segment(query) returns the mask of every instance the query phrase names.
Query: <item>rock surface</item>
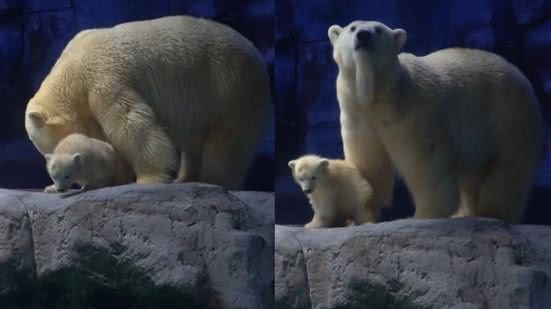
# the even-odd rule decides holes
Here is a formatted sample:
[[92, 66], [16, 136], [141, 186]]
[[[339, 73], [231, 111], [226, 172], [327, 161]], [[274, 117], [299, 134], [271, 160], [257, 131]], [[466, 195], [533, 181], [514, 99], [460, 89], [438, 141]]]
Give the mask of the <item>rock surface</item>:
[[131, 185], [101, 189], [63, 198], [57, 195], [10, 190], [0, 190], [0, 308], [7, 308], [214, 308], [270, 308], [273, 303], [273, 242], [274, 194], [255, 192], [227, 192], [217, 186], [198, 184], [149, 186]]
[[408, 219], [357, 227], [311, 230], [295, 227], [275, 225], [275, 308], [501, 308], [551, 308], [551, 227], [530, 225], [508, 226], [496, 220], [468, 218], [420, 220]]

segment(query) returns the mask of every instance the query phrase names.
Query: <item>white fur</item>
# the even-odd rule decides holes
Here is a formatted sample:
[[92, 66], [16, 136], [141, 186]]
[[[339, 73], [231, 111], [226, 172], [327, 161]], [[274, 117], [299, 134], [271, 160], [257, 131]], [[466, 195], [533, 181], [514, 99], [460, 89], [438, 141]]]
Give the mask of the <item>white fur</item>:
[[110, 142], [133, 167], [139, 183], [170, 182], [170, 173], [179, 167], [178, 181], [201, 181], [233, 188], [238, 187], [251, 161], [266, 124], [270, 106], [269, 78], [261, 56], [252, 43], [231, 28], [213, 21], [185, 16], [174, 16], [152, 20], [126, 23], [110, 28], [86, 30], [78, 34], [67, 46], [38, 91], [27, 106], [26, 128], [30, 138], [42, 153], [51, 152], [59, 140], [69, 133], [81, 133]]
[[358, 170], [353, 164], [340, 160], [334, 160], [323, 158], [313, 155], [307, 155], [288, 162], [296, 182], [308, 197], [314, 213], [312, 221], [304, 226], [308, 228], [313, 228], [337, 226], [343, 226], [349, 220], [356, 224], [360, 224], [376, 222], [378, 215], [378, 210], [373, 202], [373, 191], [370, 185], [360, 174]]
[[[337, 37], [330, 35], [335, 60], [339, 68], [337, 80], [337, 94], [341, 111], [341, 129], [346, 159], [356, 164], [372, 185], [383, 203], [388, 202], [392, 194], [392, 162], [405, 180], [416, 204], [416, 218], [448, 217], [457, 210], [461, 201], [465, 214], [500, 218], [510, 223], [518, 221], [538, 162], [542, 146], [542, 120], [533, 90], [529, 82], [518, 69], [497, 55], [483, 51], [457, 48], [441, 50], [423, 57], [398, 53], [408, 37], [403, 29], [393, 30], [378, 22], [355, 21], [341, 30]], [[351, 26], [374, 32], [375, 27], [380, 27], [380, 34], [373, 36], [372, 48], [353, 49], [357, 37], [351, 30]]]
[[81, 134], [71, 134], [60, 141], [55, 148], [53, 153], [44, 155], [47, 162], [47, 170], [54, 183], [54, 184], [45, 188], [45, 192], [58, 192], [70, 189], [73, 184], [78, 184], [84, 190], [99, 188], [114, 185], [118, 185], [131, 182], [131, 175], [125, 175], [124, 164], [111, 145], [102, 141], [85, 136]]

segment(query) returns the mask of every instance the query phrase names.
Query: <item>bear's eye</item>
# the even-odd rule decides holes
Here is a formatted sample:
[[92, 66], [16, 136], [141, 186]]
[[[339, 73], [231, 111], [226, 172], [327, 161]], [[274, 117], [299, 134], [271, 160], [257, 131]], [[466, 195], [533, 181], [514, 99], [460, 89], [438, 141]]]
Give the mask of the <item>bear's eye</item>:
[[311, 179], [313, 182], [316, 178], [316, 176], [312, 176]]
[[376, 26], [375, 29], [376, 34], [381, 34], [382, 30], [379, 26]]
[[351, 32], [355, 32], [356, 28], [356, 26], [352, 26], [350, 29]]
[[69, 179], [69, 175], [67, 175], [63, 178], [66, 180], [68, 180]]

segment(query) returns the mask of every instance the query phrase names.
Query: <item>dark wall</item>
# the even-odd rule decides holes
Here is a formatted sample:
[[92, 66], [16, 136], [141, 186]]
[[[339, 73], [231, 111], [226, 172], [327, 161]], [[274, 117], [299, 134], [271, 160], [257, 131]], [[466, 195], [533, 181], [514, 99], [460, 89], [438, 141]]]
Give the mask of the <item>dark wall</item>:
[[[457, 46], [485, 49], [500, 54], [520, 68], [532, 82], [540, 101], [542, 110], [548, 125], [551, 120], [551, 59], [551, 1], [537, 0], [450, 0], [446, 1], [434, 0], [409, 1], [403, 0], [323, 0], [317, 1], [295, 0], [276, 0], [276, 123], [277, 145], [276, 186], [277, 196], [276, 223], [303, 223], [312, 215], [307, 202], [297, 186], [293, 184], [287, 164], [289, 160], [305, 153], [314, 153], [330, 157], [343, 157], [338, 118], [339, 112], [335, 91], [336, 67], [331, 56], [331, 47], [327, 37], [327, 29], [333, 24], [345, 25], [354, 20], [378, 20], [393, 28], [404, 28], [409, 34], [404, 50], [419, 55], [426, 54], [441, 48]], [[551, 209], [547, 207], [551, 199], [551, 157], [547, 151], [536, 179], [537, 184], [532, 195], [527, 213], [527, 223], [551, 223]], [[395, 199], [395, 209], [386, 215], [391, 218], [401, 217], [412, 213], [413, 209], [406, 188], [399, 182]]]
[[[0, 187], [15, 188], [42, 187], [49, 182], [44, 166], [44, 161], [27, 139], [24, 127], [24, 110], [27, 102], [34, 93], [68, 41], [81, 29], [112, 26], [123, 22], [155, 18], [170, 15], [185, 14], [210, 18], [229, 25], [251, 40], [263, 54], [268, 65], [273, 81], [274, 39], [274, 0], [153, 0], [145, 1], [123, 0], [101, 0], [97, 1], [81, 0], [0, 0], [0, 99], [2, 103], [2, 112], [0, 118]], [[259, 151], [245, 188], [260, 190], [273, 190], [274, 141], [273, 123]]]

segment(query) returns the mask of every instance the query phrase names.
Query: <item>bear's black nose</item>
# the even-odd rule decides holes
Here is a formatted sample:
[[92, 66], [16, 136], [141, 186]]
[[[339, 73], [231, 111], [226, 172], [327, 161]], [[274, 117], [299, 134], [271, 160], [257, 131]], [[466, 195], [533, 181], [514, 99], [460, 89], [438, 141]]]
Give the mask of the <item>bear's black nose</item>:
[[360, 43], [364, 44], [369, 42], [372, 36], [371, 32], [368, 30], [361, 30], [357, 32], [357, 39]]
[[305, 189], [302, 191], [306, 194], [308, 194], [312, 193], [312, 190], [311, 189]]

